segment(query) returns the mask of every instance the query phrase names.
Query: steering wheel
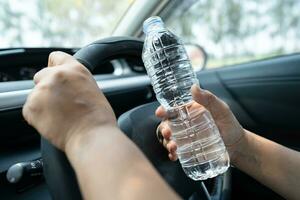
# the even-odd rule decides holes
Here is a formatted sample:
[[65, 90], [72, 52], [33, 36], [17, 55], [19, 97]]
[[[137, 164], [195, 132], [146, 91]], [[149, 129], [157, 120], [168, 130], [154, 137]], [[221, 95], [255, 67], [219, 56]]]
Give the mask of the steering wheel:
[[[184, 174], [179, 162], [173, 162], [168, 159], [167, 152], [158, 141], [156, 137], [155, 131], [160, 121], [154, 114], [155, 109], [159, 106], [158, 102], [154, 102], [148, 104], [142, 105], [131, 110], [125, 113], [119, 117], [118, 122], [120, 128], [143, 152], [165, 180], [182, 198], [187, 199], [193, 196], [194, 199], [199, 199], [205, 197], [208, 199], [227, 199], [228, 195], [229, 187], [228, 183], [229, 177], [228, 173], [210, 180], [211, 188], [211, 192], [209, 193], [202, 182], [193, 181]], [[46, 140], [42, 138], [41, 144], [42, 156], [44, 163], [44, 176], [50, 192], [53, 199], [60, 200], [76, 200], [82, 199], [82, 197], [74, 171], [67, 159], [64, 153], [56, 148]], [[94, 42], [80, 49], [74, 56], [76, 59], [90, 70], [92, 70], [106, 62], [116, 58], [122, 58], [130, 56], [140, 57], [143, 46], [143, 42], [137, 39], [128, 37], [112, 37]]]

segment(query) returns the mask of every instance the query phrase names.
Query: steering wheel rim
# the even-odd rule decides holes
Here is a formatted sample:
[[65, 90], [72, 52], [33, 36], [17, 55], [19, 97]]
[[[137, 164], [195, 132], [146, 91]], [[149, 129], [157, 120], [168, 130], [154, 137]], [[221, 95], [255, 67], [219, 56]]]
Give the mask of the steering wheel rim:
[[[156, 103], [148, 104], [137, 107], [127, 112], [121, 116], [118, 121], [119, 125], [122, 130], [133, 142], [137, 144], [163, 177], [173, 189], [179, 193], [184, 198], [190, 197], [192, 191], [200, 188], [200, 184], [191, 180], [186, 176], [181, 168], [179, 163], [174, 163], [168, 160], [167, 153], [164, 149], [161, 144], [159, 144], [155, 136], [155, 130], [160, 120], [154, 116], [154, 110], [158, 105], [157, 101]], [[82, 199], [76, 176], [73, 169], [64, 153], [56, 148], [46, 140], [42, 138], [41, 143], [42, 157], [44, 161], [44, 176], [50, 192], [53, 199], [78, 200]], [[108, 61], [117, 58], [132, 56], [141, 56], [143, 45], [143, 41], [129, 37], [112, 37], [94, 42], [84, 47], [77, 52], [74, 57], [91, 71], [95, 68]], [[141, 143], [141, 137], [136, 137], [139, 130], [148, 130], [144, 138], [148, 138]], [[143, 119], [138, 129], [133, 126], [132, 118]], [[156, 151], [154, 156], [152, 150], [149, 146], [154, 145]], [[163, 163], [167, 167], [161, 168], [158, 165]], [[136, 116], [141, 115], [141, 112], [145, 116], [136, 118]], [[148, 127], [146, 129], [141, 126], [143, 125]], [[161, 161], [161, 163], [157, 163], [157, 159]], [[213, 194], [210, 196], [214, 197], [217, 196]], [[216, 189], [212, 189], [216, 194]], [[182, 188], [183, 183], [186, 187]]]

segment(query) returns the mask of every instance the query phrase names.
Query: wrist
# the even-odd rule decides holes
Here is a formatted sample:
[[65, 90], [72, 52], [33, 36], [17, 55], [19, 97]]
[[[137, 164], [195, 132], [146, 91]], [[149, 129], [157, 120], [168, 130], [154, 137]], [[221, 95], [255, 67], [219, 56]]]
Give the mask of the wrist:
[[239, 138], [234, 144], [227, 146], [226, 147], [228, 152], [229, 152], [231, 164], [235, 166], [237, 165], [240, 159], [241, 155], [244, 155], [243, 151], [247, 151], [248, 140], [249, 134], [247, 130], [243, 128]]
[[71, 137], [66, 141], [65, 148], [65, 152], [70, 161], [80, 159], [86, 155], [95, 145], [95, 143], [99, 141], [98, 137], [102, 137], [108, 134], [112, 135], [116, 132], [119, 132], [119, 128], [114, 124], [107, 124], [105, 125], [101, 125], [90, 127], [83, 128], [76, 131], [76, 133], [71, 133]]

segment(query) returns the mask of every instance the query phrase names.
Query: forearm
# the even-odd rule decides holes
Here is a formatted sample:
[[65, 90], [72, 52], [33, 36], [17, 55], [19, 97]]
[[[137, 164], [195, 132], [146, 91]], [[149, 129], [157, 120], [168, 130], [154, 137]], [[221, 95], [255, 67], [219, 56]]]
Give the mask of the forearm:
[[300, 153], [287, 148], [283, 146], [264, 138], [254, 134], [248, 131], [245, 131], [245, 135], [234, 155], [233, 163], [236, 167], [245, 172], [276, 192], [288, 199], [297, 199], [300, 195], [300, 170]]
[[174, 199], [178, 198], [176, 195], [162, 179], [146, 158], [130, 140], [116, 127], [101, 127], [91, 131], [83, 137], [72, 142], [66, 150], [67, 155], [76, 173], [81, 190], [86, 199]]

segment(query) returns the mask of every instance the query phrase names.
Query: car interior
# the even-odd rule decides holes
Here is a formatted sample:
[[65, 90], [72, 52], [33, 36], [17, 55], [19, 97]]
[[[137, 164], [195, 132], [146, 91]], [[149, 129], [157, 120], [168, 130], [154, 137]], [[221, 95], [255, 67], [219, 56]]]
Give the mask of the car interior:
[[[67, 39], [70, 35], [57, 33], [63, 40], [54, 39], [54, 45], [46, 43], [37, 44], [19, 43], [5, 43], [1, 44], [1, 40], [8, 41], [14, 32], [0, 35], [0, 191], [0, 199], [82, 199], [74, 171], [63, 153], [55, 148], [47, 141], [41, 138], [34, 128], [28, 125], [22, 115], [22, 108], [28, 95], [34, 86], [33, 75], [47, 65], [49, 54], [54, 51], [62, 51], [72, 55], [91, 71], [98, 85], [109, 101], [118, 119], [118, 124], [121, 129], [144, 153], [168, 184], [184, 199], [194, 200], [199, 199], [233, 200], [242, 199], [283, 199], [283, 198], [232, 165], [224, 175], [203, 181], [193, 181], [186, 176], [182, 170], [179, 162], [173, 162], [168, 159], [167, 152], [157, 140], [155, 131], [160, 121], [154, 114], [158, 104], [141, 58], [144, 36], [142, 29], [143, 21], [151, 16], [160, 16], [171, 30], [181, 37], [186, 47], [201, 87], [212, 92], [227, 103], [242, 126], [264, 137], [295, 150], [300, 150], [300, 126], [299, 122], [300, 108], [300, 46], [297, 42], [299, 38], [300, 14], [295, 11], [300, 4], [295, 0], [288, 3], [276, 0], [272, 4], [261, 1], [237, 2], [233, 1], [167, 0], [142, 0], [120, 1], [120, 5], [115, 1], [95, 0], [94, 10], [105, 9], [98, 5], [108, 5], [117, 12], [108, 11], [98, 18], [88, 18], [91, 22], [77, 24], [83, 29], [96, 25], [100, 18], [118, 16], [114, 25], [107, 23], [110, 29], [107, 34], [96, 36], [102, 27], [93, 29], [96, 37], [83, 38], [79, 43], [77, 36], [70, 44]], [[5, 14], [0, 15], [1, 20], [10, 11], [21, 9], [21, 1], [3, 2], [1, 6]], [[75, 2], [70, 15], [72, 20], [74, 8], [81, 12], [87, 11], [78, 9], [83, 4], [89, 9], [88, 1], [82, 0], [80, 5]], [[28, 4], [28, 9], [38, 7], [35, 0]], [[45, 1], [45, 6], [54, 9], [50, 1]], [[62, 4], [59, 9], [68, 9], [68, 3]], [[72, 33], [79, 30], [63, 27]], [[13, 24], [17, 18], [12, 18], [7, 23]], [[9, 179], [9, 171], [13, 173], [14, 179]], [[40, 15], [40, 21], [48, 16]], [[40, 38], [32, 33], [31, 38]], [[0, 23], [0, 30], [6, 28]], [[44, 34], [41, 40], [50, 36]], [[57, 16], [63, 12], [54, 12]], [[85, 14], [94, 15], [98, 12]], [[74, 21], [80, 20], [74, 16]], [[26, 26], [26, 22], [19, 22]], [[104, 20], [98, 23], [106, 23]]]

